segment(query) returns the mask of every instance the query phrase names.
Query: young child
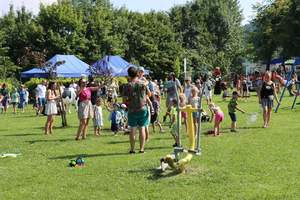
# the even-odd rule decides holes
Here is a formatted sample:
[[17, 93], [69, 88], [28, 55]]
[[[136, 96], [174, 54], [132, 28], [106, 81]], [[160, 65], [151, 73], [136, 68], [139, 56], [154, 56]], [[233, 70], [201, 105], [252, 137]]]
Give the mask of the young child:
[[179, 143], [179, 139], [178, 135], [179, 135], [178, 129], [178, 125], [176, 121], [177, 119], [177, 102], [176, 100], [172, 100], [171, 106], [170, 108], [171, 124], [170, 126], [171, 130], [171, 134], [173, 137], [175, 141], [175, 145], [174, 143], [173, 147], [178, 147], [180, 142]]
[[121, 118], [121, 114], [119, 110], [119, 104], [115, 103], [113, 104], [113, 108], [110, 108], [107, 106], [108, 111], [110, 112], [110, 116], [109, 118], [111, 122], [111, 131], [115, 134], [113, 135], [117, 135], [118, 131], [119, 131], [119, 127]]
[[[186, 98], [185, 94], [181, 93], [179, 96], [179, 102], [180, 100], [179, 106], [182, 108], [186, 106]], [[185, 130], [187, 131], [187, 113], [185, 112], [181, 112], [181, 121], [182, 119], [185, 126]]]
[[231, 132], [237, 132], [236, 129], [236, 125], [237, 119], [236, 114], [236, 110], [241, 111], [239, 112], [245, 113], [245, 111], [239, 108], [238, 105], [237, 101], [238, 99], [238, 94], [235, 90], [232, 94], [232, 98], [229, 103], [228, 106], [228, 112], [232, 122], [231, 125]]
[[[197, 87], [193, 87], [191, 91], [191, 96], [189, 100], [189, 104], [194, 108], [198, 108], [199, 100], [200, 99], [198, 95], [199, 91], [198, 91]], [[200, 116], [199, 117], [199, 112], [193, 112], [193, 119], [195, 134], [196, 136], [198, 125], [198, 120]]]
[[15, 87], [11, 95], [11, 102], [13, 106], [13, 113], [16, 114], [16, 110], [17, 106], [19, 103], [19, 99], [20, 97], [17, 89]]
[[211, 121], [214, 119], [214, 128], [213, 132], [214, 136], [216, 136], [220, 135], [220, 125], [221, 123], [224, 119], [224, 114], [221, 109], [221, 108], [212, 103], [210, 103], [209, 106], [209, 108], [212, 114]]
[[121, 115], [119, 116], [121, 116], [120, 125], [119, 125], [121, 130], [126, 131], [124, 132], [128, 132], [127, 127], [128, 117], [127, 108], [126, 104], [121, 104], [120, 110], [119, 111]]
[[160, 129], [160, 131], [161, 133], [165, 131], [162, 129], [162, 125], [160, 123], [158, 119], [159, 117], [160, 108], [160, 104], [157, 98], [157, 96], [160, 96], [156, 94], [150, 97], [150, 102], [151, 100], [153, 110], [151, 112], [151, 121], [150, 119], [153, 129], [154, 134], [155, 132], [155, 125], [157, 125]]
[[103, 127], [103, 120], [102, 107], [102, 103], [101, 98], [97, 98], [96, 103], [96, 105], [94, 107], [94, 133], [96, 136], [100, 136], [100, 132], [102, 127]]

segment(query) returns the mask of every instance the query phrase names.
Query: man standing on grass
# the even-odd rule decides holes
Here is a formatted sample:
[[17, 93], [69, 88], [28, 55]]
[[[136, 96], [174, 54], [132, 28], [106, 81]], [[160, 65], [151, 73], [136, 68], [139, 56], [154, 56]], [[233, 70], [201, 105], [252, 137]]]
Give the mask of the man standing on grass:
[[43, 80], [42, 83], [37, 86], [36, 91], [37, 97], [37, 101], [38, 109], [36, 114], [38, 115], [43, 112], [44, 109], [46, 104], [46, 87], [47, 83], [46, 80]]
[[135, 134], [137, 129], [139, 129], [140, 153], [144, 153], [145, 139], [145, 128], [149, 123], [149, 113], [147, 107], [147, 99], [150, 95], [150, 91], [146, 85], [141, 83], [138, 77], [138, 72], [137, 68], [133, 67], [129, 67], [128, 71], [129, 81], [124, 87], [123, 92], [123, 100], [127, 103], [128, 107], [128, 124], [130, 128], [130, 137], [129, 135], [130, 143], [130, 152], [131, 154], [135, 153]]

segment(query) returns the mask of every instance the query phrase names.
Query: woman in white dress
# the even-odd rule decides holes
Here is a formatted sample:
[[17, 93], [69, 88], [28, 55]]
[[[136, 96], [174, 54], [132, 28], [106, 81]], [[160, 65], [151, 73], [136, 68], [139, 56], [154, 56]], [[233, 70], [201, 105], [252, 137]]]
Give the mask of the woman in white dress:
[[56, 100], [60, 97], [57, 95], [56, 94], [56, 83], [54, 82], [50, 82], [47, 89], [46, 98], [46, 102], [45, 113], [47, 116], [47, 120], [45, 126], [45, 135], [52, 134], [53, 130], [53, 127], [54, 117], [57, 113], [57, 104]]

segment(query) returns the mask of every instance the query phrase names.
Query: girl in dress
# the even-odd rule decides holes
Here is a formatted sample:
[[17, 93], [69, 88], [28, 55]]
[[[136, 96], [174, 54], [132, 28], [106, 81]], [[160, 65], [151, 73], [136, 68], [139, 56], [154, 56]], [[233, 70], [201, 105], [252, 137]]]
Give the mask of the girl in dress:
[[60, 96], [56, 95], [56, 83], [54, 82], [50, 82], [47, 89], [46, 96], [46, 102], [45, 113], [47, 116], [47, 120], [45, 126], [45, 135], [52, 134], [53, 132], [53, 127], [54, 117], [57, 113], [57, 105], [56, 101], [59, 97]]
[[96, 105], [94, 107], [94, 133], [96, 136], [100, 136], [100, 132], [102, 127], [103, 127], [103, 122], [102, 105], [101, 98], [97, 98], [96, 103]]

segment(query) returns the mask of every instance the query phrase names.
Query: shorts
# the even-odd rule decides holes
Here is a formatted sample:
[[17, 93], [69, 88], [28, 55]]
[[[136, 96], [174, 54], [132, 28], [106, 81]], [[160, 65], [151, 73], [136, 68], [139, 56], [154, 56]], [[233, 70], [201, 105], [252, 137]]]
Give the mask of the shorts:
[[181, 112], [181, 116], [185, 121], [187, 118], [187, 113], [185, 112]]
[[12, 102], [12, 105], [15, 106], [19, 103], [17, 102]]
[[173, 100], [177, 98], [176, 97], [172, 97], [168, 96], [166, 100], [166, 107], [168, 108], [173, 104]]
[[6, 97], [4, 97], [1, 102], [3, 107], [7, 107], [8, 105], [8, 98]]
[[206, 100], [211, 100], [212, 98], [212, 92], [210, 89], [209, 91], [205, 91], [204, 93]]
[[199, 112], [193, 112], [192, 114], [194, 119], [198, 119], [199, 117]]
[[151, 115], [151, 121], [150, 119], [151, 123], [152, 124], [153, 124], [157, 121], [158, 115], [157, 113], [153, 113], [155, 114]]
[[237, 120], [236, 114], [234, 113], [228, 113], [230, 117], [232, 122], [236, 122]]
[[46, 102], [46, 99], [44, 98], [38, 98], [38, 106], [42, 107], [45, 106]]
[[145, 127], [149, 125], [149, 113], [147, 107], [145, 106], [142, 110], [135, 112], [129, 112], [128, 115], [128, 124], [131, 128], [140, 127]]
[[119, 129], [119, 125], [114, 123], [112, 123], [111, 126], [111, 131], [113, 132], [117, 132]]
[[273, 108], [274, 104], [274, 100], [271, 98], [262, 98], [261, 100], [261, 104], [263, 108], [265, 107], [269, 108]]
[[217, 121], [222, 122], [224, 119], [224, 113], [220, 112], [219, 112], [217, 113], [216, 113], [215, 117], [215, 121]]
[[94, 114], [93, 109], [93, 105], [92, 107], [91, 101], [83, 101], [79, 103], [78, 112], [78, 118], [80, 119], [84, 119], [93, 118]]

